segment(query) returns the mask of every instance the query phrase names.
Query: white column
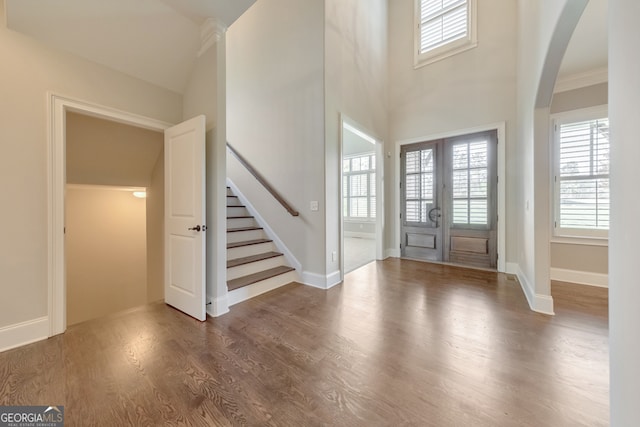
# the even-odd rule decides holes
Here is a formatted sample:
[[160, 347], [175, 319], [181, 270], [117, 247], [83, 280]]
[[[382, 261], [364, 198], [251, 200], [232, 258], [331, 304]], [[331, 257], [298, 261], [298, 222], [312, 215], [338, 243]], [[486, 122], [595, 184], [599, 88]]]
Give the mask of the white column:
[[640, 16], [640, 2], [636, 0], [610, 0], [609, 5], [609, 111], [611, 131], [611, 224], [609, 239], [609, 296], [610, 318], [610, 375], [611, 427], [640, 426], [640, 271], [638, 267], [640, 259], [638, 244], [640, 240], [640, 174], [638, 166], [640, 159], [640, 139], [638, 129], [640, 117], [640, 28], [637, 21]]

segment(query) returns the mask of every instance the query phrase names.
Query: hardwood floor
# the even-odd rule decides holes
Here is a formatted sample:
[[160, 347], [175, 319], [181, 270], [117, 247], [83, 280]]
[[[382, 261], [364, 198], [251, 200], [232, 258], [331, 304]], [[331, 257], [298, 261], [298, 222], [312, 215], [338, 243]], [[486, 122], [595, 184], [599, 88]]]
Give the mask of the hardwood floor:
[[345, 283], [326, 292], [296, 283], [232, 307], [230, 314], [201, 323], [158, 303], [70, 327], [66, 334], [0, 354], [0, 405], [38, 404], [64, 406], [68, 426], [170, 425], [377, 426], [608, 426], [608, 336], [606, 295], [596, 294], [578, 298], [576, 285], [554, 284], [553, 290], [557, 315], [552, 317], [530, 312], [518, 282], [500, 274], [418, 262], [393, 259], [373, 263], [346, 276]]

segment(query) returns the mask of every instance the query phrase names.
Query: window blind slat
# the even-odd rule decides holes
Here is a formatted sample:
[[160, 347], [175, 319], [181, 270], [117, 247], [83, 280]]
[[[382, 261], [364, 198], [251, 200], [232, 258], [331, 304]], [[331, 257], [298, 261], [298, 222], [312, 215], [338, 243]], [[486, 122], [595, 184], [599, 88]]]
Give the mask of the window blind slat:
[[424, 53], [443, 45], [467, 36], [468, 32], [468, 0], [421, 0], [420, 27], [420, 44], [419, 49], [420, 53]]

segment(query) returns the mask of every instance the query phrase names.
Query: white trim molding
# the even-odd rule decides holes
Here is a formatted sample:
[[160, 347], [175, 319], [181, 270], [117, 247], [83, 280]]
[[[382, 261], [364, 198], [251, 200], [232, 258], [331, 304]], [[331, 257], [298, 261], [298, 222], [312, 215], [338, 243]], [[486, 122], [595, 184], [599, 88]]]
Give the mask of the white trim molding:
[[608, 82], [608, 68], [606, 67], [596, 69], [584, 72], [561, 77], [557, 81], [554, 89], [554, 93], [558, 93], [577, 89]]
[[551, 267], [550, 274], [551, 280], [566, 282], [584, 285], [599, 287], [608, 288], [608, 274], [590, 272], [556, 268]]
[[536, 294], [534, 289], [529, 281], [518, 265], [509, 263], [510, 265], [510, 269], [517, 269], [516, 275], [529, 305], [532, 311], [548, 315], [554, 315], [553, 300], [552, 296], [548, 295]]
[[323, 275], [306, 271], [303, 272], [301, 276], [301, 282], [305, 285], [325, 290], [327, 290], [341, 283], [342, 283], [341, 276], [341, 271], [338, 270], [328, 275]]
[[65, 146], [66, 142], [66, 112], [69, 111], [115, 122], [151, 130], [163, 131], [171, 126], [171, 124], [104, 106], [59, 95], [54, 93], [47, 92], [48, 124], [48, 201], [48, 321], [50, 326], [48, 335], [51, 336], [65, 332], [66, 326], [66, 283], [64, 241], [64, 197], [66, 181]]
[[48, 338], [50, 328], [48, 316], [43, 317], [0, 328], [0, 352], [28, 344]]
[[218, 298], [214, 298], [210, 296], [207, 296], [207, 302], [206, 311], [209, 316], [214, 317], [218, 317], [229, 312], [229, 306], [227, 298], [227, 294]]

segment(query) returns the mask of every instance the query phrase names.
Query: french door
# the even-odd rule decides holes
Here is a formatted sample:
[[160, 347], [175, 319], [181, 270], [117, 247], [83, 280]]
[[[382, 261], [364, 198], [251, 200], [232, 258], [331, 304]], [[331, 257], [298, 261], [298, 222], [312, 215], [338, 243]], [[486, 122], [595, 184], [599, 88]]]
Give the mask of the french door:
[[497, 131], [491, 131], [402, 146], [401, 151], [401, 256], [409, 258], [447, 262], [494, 269], [497, 265]]

